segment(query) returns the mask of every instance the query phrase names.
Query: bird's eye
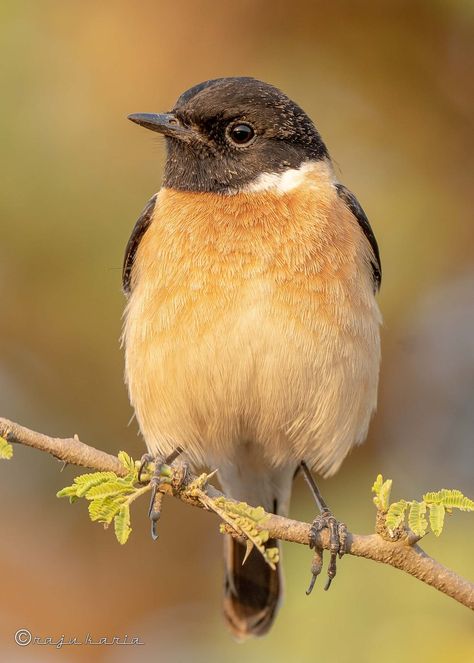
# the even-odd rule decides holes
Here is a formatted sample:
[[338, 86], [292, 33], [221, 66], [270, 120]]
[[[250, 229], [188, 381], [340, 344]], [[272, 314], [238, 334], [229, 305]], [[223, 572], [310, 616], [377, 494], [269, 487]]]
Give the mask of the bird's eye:
[[234, 144], [239, 145], [246, 145], [250, 143], [255, 136], [255, 132], [253, 128], [249, 125], [244, 123], [241, 123], [230, 126], [228, 130], [228, 135], [230, 139]]

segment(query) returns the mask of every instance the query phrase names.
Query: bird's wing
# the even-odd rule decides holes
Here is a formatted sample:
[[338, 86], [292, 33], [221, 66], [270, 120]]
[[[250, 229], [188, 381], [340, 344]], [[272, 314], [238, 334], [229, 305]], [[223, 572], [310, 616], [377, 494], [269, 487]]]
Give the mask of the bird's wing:
[[122, 286], [125, 294], [129, 295], [131, 291], [131, 274], [135, 257], [139, 244], [151, 222], [157, 197], [156, 193], [148, 202], [139, 217], [134, 227], [126, 248], [123, 265], [122, 276]]
[[371, 261], [374, 285], [374, 290], [377, 291], [380, 287], [382, 275], [382, 270], [378, 245], [368, 219], [365, 213], [354, 194], [342, 184], [338, 183], [336, 187], [339, 196], [351, 211], [359, 224], [372, 249], [373, 258]]

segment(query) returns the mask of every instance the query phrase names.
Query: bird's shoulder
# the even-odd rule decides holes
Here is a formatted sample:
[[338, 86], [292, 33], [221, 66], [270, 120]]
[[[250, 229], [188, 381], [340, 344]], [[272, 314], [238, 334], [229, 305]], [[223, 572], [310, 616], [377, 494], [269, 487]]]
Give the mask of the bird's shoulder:
[[126, 247], [122, 272], [122, 287], [125, 294], [129, 295], [132, 288], [132, 270], [137, 250], [140, 243], [144, 235], [150, 226], [155, 208], [158, 194], [156, 193], [150, 199], [145, 206], [136, 222]]
[[372, 252], [372, 258], [371, 262], [374, 285], [374, 289], [377, 290], [380, 288], [382, 273], [380, 255], [377, 241], [366, 214], [355, 195], [345, 186], [340, 183], [336, 183], [335, 186], [338, 196], [349, 209], [357, 221], [366, 238], [370, 245]]

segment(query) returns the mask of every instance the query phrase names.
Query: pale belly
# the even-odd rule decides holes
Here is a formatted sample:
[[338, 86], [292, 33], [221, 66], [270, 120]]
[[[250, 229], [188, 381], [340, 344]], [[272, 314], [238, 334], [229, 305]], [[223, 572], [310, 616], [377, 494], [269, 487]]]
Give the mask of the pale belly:
[[296, 288], [282, 289], [258, 280], [241, 291], [213, 291], [211, 298], [199, 292], [162, 299], [162, 306], [152, 306], [153, 295], [149, 291], [137, 292], [129, 304], [125, 328], [126, 374], [130, 396], [142, 432], [150, 452], [168, 454], [179, 444], [195, 463], [218, 467], [223, 462], [235, 462], [244, 445], [250, 444], [265, 463], [277, 467], [296, 465], [302, 460], [324, 475], [334, 474], [352, 446], [364, 440], [376, 400], [380, 352], [378, 331], [380, 316], [373, 296], [351, 298], [333, 293], [301, 292]]

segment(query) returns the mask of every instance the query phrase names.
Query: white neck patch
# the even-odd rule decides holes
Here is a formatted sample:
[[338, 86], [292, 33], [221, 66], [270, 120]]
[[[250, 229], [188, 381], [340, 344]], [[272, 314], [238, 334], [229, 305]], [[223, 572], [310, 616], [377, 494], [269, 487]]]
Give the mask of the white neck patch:
[[315, 162], [306, 162], [296, 169], [289, 169], [281, 173], [262, 173], [254, 180], [242, 188], [239, 192], [248, 193], [252, 193], [268, 191], [272, 191], [276, 193], [283, 194], [293, 190], [300, 186], [303, 182], [308, 172], [314, 168]]

